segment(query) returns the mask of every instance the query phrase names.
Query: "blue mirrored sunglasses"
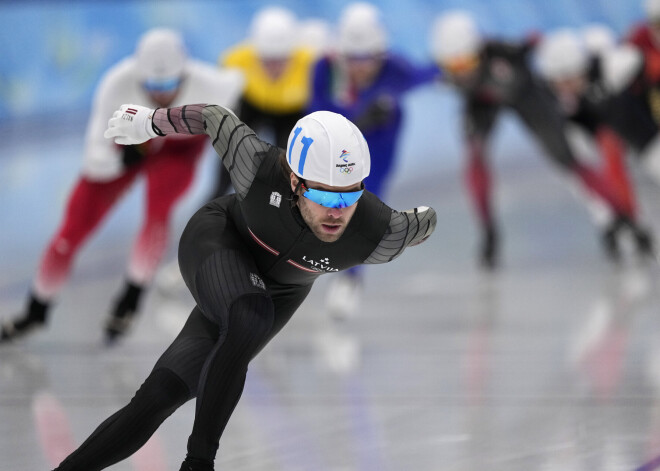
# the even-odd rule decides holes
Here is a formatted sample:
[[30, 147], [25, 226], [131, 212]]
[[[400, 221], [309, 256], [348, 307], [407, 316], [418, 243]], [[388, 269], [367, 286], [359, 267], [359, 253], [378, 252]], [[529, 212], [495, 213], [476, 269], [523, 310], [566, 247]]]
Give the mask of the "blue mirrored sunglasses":
[[153, 79], [147, 80], [143, 82], [143, 87], [149, 92], [161, 92], [159, 93], [169, 92], [173, 91], [177, 89], [181, 82], [181, 77], [174, 77], [176, 78], [160, 79]]
[[364, 192], [364, 189], [352, 192], [336, 192], [321, 190], [307, 188], [305, 184], [301, 182], [301, 187], [303, 191], [302, 195], [313, 202], [328, 208], [343, 208], [351, 206], [357, 202]]

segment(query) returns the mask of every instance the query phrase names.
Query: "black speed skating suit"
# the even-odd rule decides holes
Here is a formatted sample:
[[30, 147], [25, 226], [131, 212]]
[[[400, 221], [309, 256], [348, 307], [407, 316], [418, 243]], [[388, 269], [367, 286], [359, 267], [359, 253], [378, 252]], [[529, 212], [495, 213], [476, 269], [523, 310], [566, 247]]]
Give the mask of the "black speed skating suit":
[[432, 208], [422, 207], [407, 211], [394, 211], [367, 191], [358, 202], [356, 210], [343, 235], [335, 242], [328, 243], [318, 240], [305, 224], [293, 199], [289, 178], [278, 163], [281, 150], [262, 141], [232, 113], [219, 106], [190, 105], [185, 107], [157, 111], [153, 121], [163, 133], [208, 134], [213, 140], [213, 146], [230, 173], [236, 193], [209, 202], [191, 218], [181, 238], [179, 256], [181, 272], [197, 304], [180, 334], [157, 362], [151, 373], [128, 405], [104, 421], [85, 442], [61, 464], [58, 470], [99, 470], [127, 457], [141, 447], [167, 416], [191, 398], [197, 397], [195, 421], [188, 442], [188, 455], [181, 469], [211, 469], [221, 435], [241, 395], [249, 362], [286, 323], [305, 298], [318, 276], [363, 263], [386, 263], [400, 255], [405, 248], [422, 242], [432, 233], [437, 219]]

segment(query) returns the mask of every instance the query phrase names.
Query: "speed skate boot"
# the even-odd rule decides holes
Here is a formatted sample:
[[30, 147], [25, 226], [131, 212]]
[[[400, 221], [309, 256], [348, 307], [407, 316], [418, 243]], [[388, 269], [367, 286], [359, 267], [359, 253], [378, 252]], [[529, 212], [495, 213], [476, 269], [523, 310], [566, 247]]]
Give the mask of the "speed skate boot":
[[3, 321], [0, 327], [0, 343], [5, 343], [24, 336], [45, 326], [47, 313], [49, 304], [38, 300], [34, 295], [31, 295], [25, 312], [17, 317]]
[[612, 262], [619, 262], [621, 259], [621, 251], [619, 246], [618, 235], [622, 227], [622, 221], [617, 220], [605, 228], [601, 235], [601, 242], [606, 255]]
[[143, 290], [142, 286], [127, 281], [123, 293], [116, 300], [112, 310], [105, 324], [105, 336], [107, 344], [112, 344], [121, 337], [125, 335], [131, 327], [138, 310], [139, 303]]
[[635, 239], [637, 252], [640, 257], [645, 258], [649, 257], [655, 259], [655, 255], [653, 238], [649, 230], [637, 226], [632, 229], [633, 233]]
[[495, 269], [497, 267], [499, 260], [499, 249], [500, 243], [498, 234], [494, 226], [490, 226], [485, 230], [483, 235], [479, 261], [481, 266], [486, 269], [491, 270]]

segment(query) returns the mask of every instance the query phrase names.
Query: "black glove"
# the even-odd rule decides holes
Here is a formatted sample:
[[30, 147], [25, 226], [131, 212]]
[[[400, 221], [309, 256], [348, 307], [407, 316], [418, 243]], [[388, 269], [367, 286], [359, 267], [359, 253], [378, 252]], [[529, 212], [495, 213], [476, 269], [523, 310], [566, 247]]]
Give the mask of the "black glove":
[[139, 163], [143, 160], [145, 152], [142, 146], [138, 144], [134, 145], [128, 145], [122, 146], [122, 160], [124, 167], [129, 167]]
[[393, 98], [387, 95], [384, 95], [379, 97], [367, 106], [362, 114], [356, 118], [354, 122], [357, 127], [364, 132], [385, 125], [392, 120], [396, 108], [396, 104]]

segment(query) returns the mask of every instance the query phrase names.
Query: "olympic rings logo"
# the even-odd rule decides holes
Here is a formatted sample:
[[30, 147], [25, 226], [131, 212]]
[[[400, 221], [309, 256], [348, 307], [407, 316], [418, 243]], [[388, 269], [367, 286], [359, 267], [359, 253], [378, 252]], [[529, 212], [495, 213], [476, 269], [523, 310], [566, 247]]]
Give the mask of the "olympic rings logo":
[[340, 167], [339, 170], [340, 173], [351, 174], [354, 168], [355, 167]]

